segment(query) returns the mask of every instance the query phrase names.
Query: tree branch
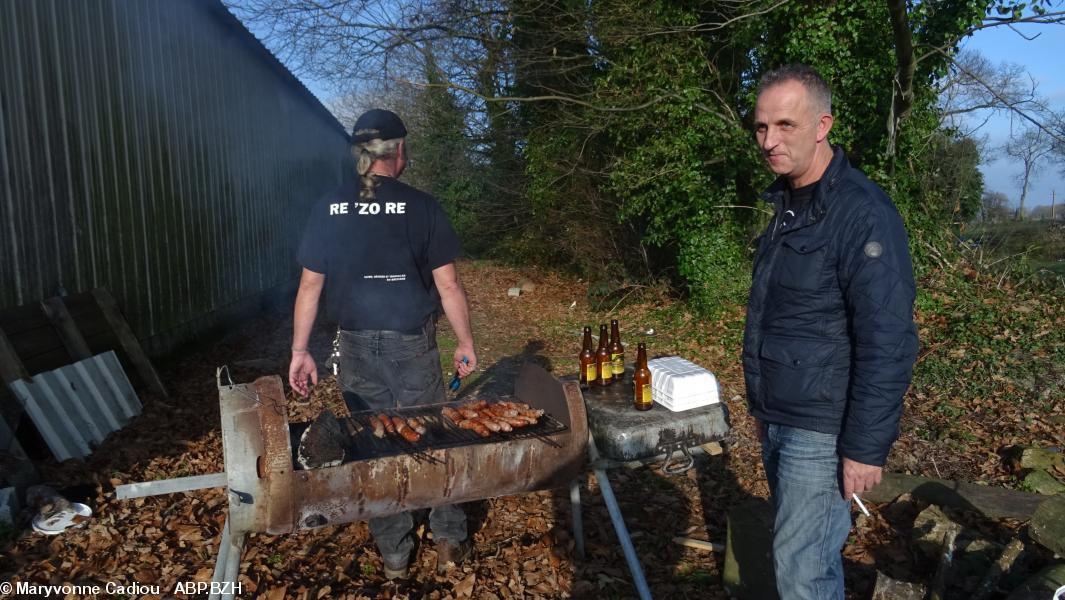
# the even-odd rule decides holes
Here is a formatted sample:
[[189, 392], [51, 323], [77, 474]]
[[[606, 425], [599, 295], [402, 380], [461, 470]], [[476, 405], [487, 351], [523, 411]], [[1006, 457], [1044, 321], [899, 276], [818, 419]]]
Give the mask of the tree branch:
[[975, 73], [969, 70], [952, 56], [948, 53], [941, 50], [937, 50], [950, 61], [953, 65], [970, 78], [982, 86], [1006, 109], [1016, 114], [1023, 119], [1027, 121], [1059, 143], [1065, 144], [1065, 136], [1040, 122], [1034, 118], [1025, 111], [1019, 108], [992, 86]]

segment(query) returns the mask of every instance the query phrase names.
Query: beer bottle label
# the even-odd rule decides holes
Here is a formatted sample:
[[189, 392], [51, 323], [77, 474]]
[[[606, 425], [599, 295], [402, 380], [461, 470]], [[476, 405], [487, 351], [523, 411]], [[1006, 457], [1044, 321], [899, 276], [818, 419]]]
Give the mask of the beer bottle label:
[[597, 369], [596, 365], [593, 361], [586, 366], [586, 379], [590, 382], [594, 381], [597, 377]]
[[652, 402], [652, 390], [650, 384], [644, 384], [639, 387], [643, 388], [641, 390], [640, 398], [642, 403], [648, 404]]
[[605, 361], [600, 364], [600, 370], [603, 382], [612, 380], [612, 365], [607, 361]]
[[613, 372], [616, 376], [620, 376], [624, 375], [625, 370], [624, 365], [624, 353], [616, 353], [611, 355], [611, 360], [613, 364]]

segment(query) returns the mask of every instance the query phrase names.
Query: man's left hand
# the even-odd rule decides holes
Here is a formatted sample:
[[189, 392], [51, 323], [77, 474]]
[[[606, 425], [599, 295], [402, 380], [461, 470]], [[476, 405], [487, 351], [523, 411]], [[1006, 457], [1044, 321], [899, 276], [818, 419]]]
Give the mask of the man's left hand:
[[861, 494], [873, 488], [881, 481], [882, 473], [882, 467], [865, 464], [843, 457], [842, 462], [843, 486], [843, 498], [850, 501], [854, 493]]
[[472, 345], [464, 345], [460, 344], [454, 352], [454, 366], [460, 377], [464, 378], [474, 371], [477, 365], [477, 357]]

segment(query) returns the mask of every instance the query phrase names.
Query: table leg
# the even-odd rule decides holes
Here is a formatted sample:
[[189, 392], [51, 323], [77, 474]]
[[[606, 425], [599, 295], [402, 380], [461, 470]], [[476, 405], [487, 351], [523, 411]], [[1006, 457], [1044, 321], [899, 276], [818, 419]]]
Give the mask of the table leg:
[[[634, 547], [605, 469], [600, 467], [593, 469], [617, 535], [621, 544], [625, 558], [639, 596], [641, 600], [652, 600], [651, 594]], [[599, 460], [599, 454], [593, 438], [589, 433], [588, 449], [591, 465], [597, 464]]]

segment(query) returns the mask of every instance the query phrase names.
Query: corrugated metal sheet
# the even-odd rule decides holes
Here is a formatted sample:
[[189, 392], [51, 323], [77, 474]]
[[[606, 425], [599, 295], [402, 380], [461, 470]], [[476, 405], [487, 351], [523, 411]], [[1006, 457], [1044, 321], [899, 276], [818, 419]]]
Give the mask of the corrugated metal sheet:
[[140, 0], [7, 0], [0, 5], [0, 307], [20, 305], [55, 294], [59, 287], [72, 292], [104, 286], [113, 291], [138, 337], [146, 338], [179, 328], [186, 330], [199, 318], [296, 278], [295, 247], [310, 202], [339, 185], [350, 164], [347, 138], [341, 126], [217, 0], [144, 1]]
[[54, 370], [35, 375], [32, 380], [18, 380], [10, 383], [9, 387], [22, 404], [57, 459], [80, 458], [92, 453], [92, 445], [99, 444], [112, 432], [118, 430], [141, 411], [141, 404], [114, 352], [110, 351]]

